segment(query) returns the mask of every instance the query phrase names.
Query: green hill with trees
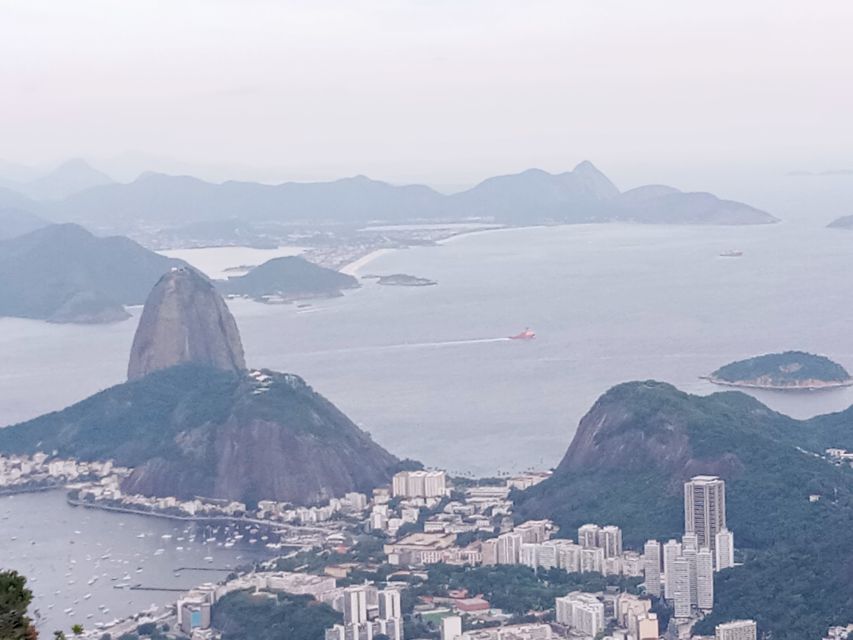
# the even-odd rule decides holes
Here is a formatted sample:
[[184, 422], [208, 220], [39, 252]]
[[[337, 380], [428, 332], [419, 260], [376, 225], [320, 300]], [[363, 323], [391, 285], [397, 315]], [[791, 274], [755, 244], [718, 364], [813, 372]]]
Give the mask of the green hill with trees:
[[638, 549], [647, 538], [665, 540], [683, 533], [683, 482], [696, 474], [715, 474], [726, 479], [727, 516], [745, 565], [718, 573], [715, 610], [698, 626], [697, 633], [712, 633], [715, 623], [734, 618], [757, 618], [762, 631], [771, 631], [775, 640], [795, 640], [819, 636], [832, 624], [845, 624], [853, 618], [853, 561], [848, 560], [853, 550], [853, 470], [832, 465], [818, 454], [827, 446], [843, 446], [838, 438], [853, 439], [853, 423], [840, 414], [802, 422], [780, 415], [743, 393], [727, 392], [704, 397], [688, 395], [666, 384], [651, 381], [622, 384], [605, 393], [582, 420], [564, 459], [550, 479], [516, 496], [517, 518], [551, 518], [572, 538], [578, 526], [591, 521], [622, 526], [625, 543]]

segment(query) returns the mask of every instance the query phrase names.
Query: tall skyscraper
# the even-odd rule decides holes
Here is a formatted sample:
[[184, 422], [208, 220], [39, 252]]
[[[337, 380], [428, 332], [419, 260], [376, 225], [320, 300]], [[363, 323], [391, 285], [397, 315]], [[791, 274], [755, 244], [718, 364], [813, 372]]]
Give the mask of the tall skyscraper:
[[716, 635], [716, 640], [757, 640], [757, 626], [754, 620], [738, 620], [717, 625], [715, 633]]
[[671, 569], [667, 576], [667, 586], [672, 582], [672, 598], [674, 605], [674, 614], [676, 618], [689, 618], [692, 612], [690, 588], [690, 563], [685, 557], [679, 557], [672, 562]]
[[697, 600], [696, 604], [701, 611], [709, 611], [713, 609], [714, 599], [714, 575], [713, 556], [711, 550], [706, 547], [699, 550], [696, 557]]
[[725, 528], [717, 532], [715, 546], [715, 568], [718, 571], [734, 566], [734, 550], [733, 533]]
[[648, 540], [644, 546], [643, 565], [646, 593], [659, 598], [661, 594], [661, 546], [659, 542], [655, 540]]
[[725, 482], [718, 477], [701, 475], [694, 477], [684, 485], [684, 500], [685, 534], [696, 534], [699, 548], [707, 547], [714, 552], [716, 548], [716, 534], [726, 527]]
[[681, 555], [682, 549], [681, 545], [678, 541], [671, 539], [663, 545], [664, 575], [665, 573], [665, 586], [664, 595], [666, 600], [673, 600], [675, 596], [674, 588], [675, 582], [674, 567], [674, 563]]
[[697, 564], [698, 551], [691, 547], [687, 546], [682, 541], [682, 558], [687, 561], [688, 565], [689, 597], [691, 606], [697, 606], [698, 602]]

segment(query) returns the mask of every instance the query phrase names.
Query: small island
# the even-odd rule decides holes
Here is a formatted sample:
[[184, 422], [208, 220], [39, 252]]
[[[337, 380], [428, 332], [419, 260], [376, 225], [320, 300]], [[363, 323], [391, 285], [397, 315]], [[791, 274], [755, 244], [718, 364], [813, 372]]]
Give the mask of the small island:
[[848, 229], [848, 230], [853, 229], [853, 215], [849, 215], [838, 218], [827, 225], [829, 228]]
[[436, 281], [425, 278], [399, 273], [398, 274], [382, 275], [367, 275], [362, 277], [365, 279], [372, 279], [376, 280], [378, 284], [388, 286], [401, 286], [414, 287], [433, 286], [438, 284]]
[[853, 385], [853, 380], [845, 368], [826, 357], [800, 351], [788, 351], [781, 353], [767, 354], [731, 363], [720, 368], [705, 378], [716, 384], [748, 388], [779, 390], [814, 390]]

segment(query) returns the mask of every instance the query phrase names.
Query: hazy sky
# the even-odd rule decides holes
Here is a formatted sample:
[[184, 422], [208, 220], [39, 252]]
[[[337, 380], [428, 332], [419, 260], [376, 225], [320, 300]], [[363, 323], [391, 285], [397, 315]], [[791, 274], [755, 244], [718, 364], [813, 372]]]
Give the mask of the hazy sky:
[[624, 185], [653, 180], [700, 187], [710, 174], [742, 171], [853, 168], [853, 3], [848, 0], [794, 1], [556, 0], [390, 0], [373, 2], [308, 0], [0, 0], [0, 159], [43, 164], [78, 155], [104, 163], [124, 154], [125, 165], [142, 154], [232, 170], [241, 177], [324, 178], [363, 173], [379, 178], [455, 184], [535, 166], [557, 171], [588, 158]]

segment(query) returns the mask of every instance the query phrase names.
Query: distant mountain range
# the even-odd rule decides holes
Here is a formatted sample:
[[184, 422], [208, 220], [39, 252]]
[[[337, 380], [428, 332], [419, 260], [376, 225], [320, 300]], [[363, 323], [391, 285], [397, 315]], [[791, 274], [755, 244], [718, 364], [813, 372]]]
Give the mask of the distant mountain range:
[[49, 181], [53, 184], [67, 184], [63, 176], [74, 176], [97, 183], [69, 193], [63, 199], [49, 202], [17, 202], [15, 207], [55, 221], [77, 222], [95, 229], [127, 233], [142, 228], [165, 228], [236, 219], [249, 222], [365, 224], [372, 221], [393, 222], [484, 219], [512, 225], [619, 221], [676, 224], [763, 224], [777, 221], [772, 215], [742, 203], [720, 199], [709, 193], [685, 193], [671, 187], [646, 186], [623, 193], [590, 162], [582, 162], [574, 170], [555, 175], [535, 168], [517, 174], [493, 177], [461, 193], [444, 195], [425, 185], [398, 186], [360, 176], [327, 182], [267, 184], [231, 181], [217, 184], [190, 177], [148, 173], [127, 184], [113, 183], [75, 163]]
[[46, 174], [26, 180], [18, 179], [6, 179], [0, 178], [0, 187], [19, 193], [35, 200], [58, 200], [69, 196], [74, 193], [93, 187], [109, 184], [113, 182], [110, 177], [94, 168], [82, 159], [72, 159], [62, 164]]

